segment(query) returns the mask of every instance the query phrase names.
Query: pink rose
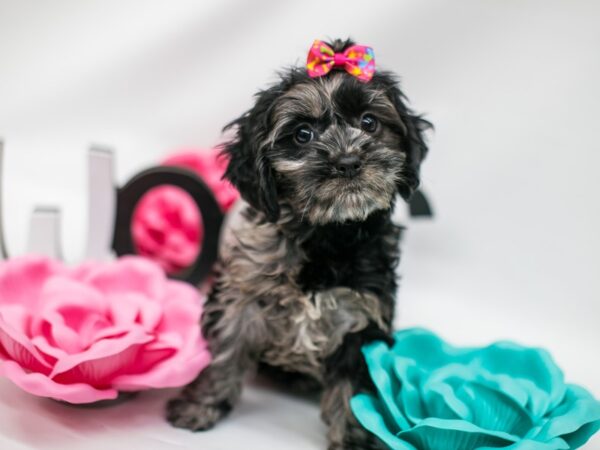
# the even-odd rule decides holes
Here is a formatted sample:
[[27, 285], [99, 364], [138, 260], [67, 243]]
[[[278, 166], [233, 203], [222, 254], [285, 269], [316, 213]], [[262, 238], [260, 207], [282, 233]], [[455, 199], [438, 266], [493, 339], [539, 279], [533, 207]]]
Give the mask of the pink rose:
[[219, 156], [220, 151], [216, 148], [205, 150], [189, 150], [181, 151], [169, 157], [163, 161], [163, 165], [183, 167], [192, 171], [199, 175], [212, 191], [217, 201], [223, 212], [227, 212], [239, 197], [239, 193], [235, 187], [228, 181], [222, 179], [228, 164], [228, 160], [224, 157]]
[[116, 398], [119, 392], [180, 386], [189, 383], [209, 363], [211, 358], [199, 327], [202, 301], [196, 289], [182, 282], [168, 280], [158, 265], [139, 257], [125, 257], [110, 263], [88, 263], [73, 269], [44, 257], [23, 257], [0, 262], [0, 373], [27, 392], [73, 403], [85, 403]]
[[[181, 189], [171, 186], [162, 186], [152, 190], [141, 199], [134, 213], [132, 223], [132, 237], [138, 254], [152, 259], [162, 266], [167, 273], [176, 273], [192, 264], [201, 250], [203, 234], [202, 218], [192, 198]], [[227, 212], [239, 197], [238, 191], [226, 180], [221, 180], [227, 166], [227, 160], [219, 156], [218, 148], [207, 150], [188, 150], [172, 155], [163, 162], [164, 165], [182, 167], [194, 172], [202, 178], [211, 190], [223, 212]]]
[[189, 194], [177, 187], [164, 185], [153, 189], [143, 196], [136, 207], [132, 221], [132, 238], [138, 254], [151, 259], [157, 263], [168, 273], [176, 273], [191, 265], [198, 256], [204, 233], [201, 216], [195, 203]]

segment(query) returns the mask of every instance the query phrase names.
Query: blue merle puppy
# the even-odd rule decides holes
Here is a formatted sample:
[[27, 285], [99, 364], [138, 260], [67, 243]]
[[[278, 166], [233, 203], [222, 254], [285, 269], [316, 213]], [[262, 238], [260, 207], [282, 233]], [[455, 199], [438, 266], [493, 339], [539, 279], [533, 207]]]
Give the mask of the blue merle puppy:
[[[322, 418], [329, 426], [329, 450], [386, 448], [377, 438], [360, 427], [349, 409], [349, 399], [358, 392], [373, 389], [360, 350], [370, 340], [390, 341], [397, 285], [395, 271], [399, 256], [400, 229], [390, 220], [397, 192], [406, 200], [419, 184], [419, 167], [428, 150], [422, 133], [431, 125], [406, 107], [405, 98], [392, 74], [379, 71], [366, 83], [337, 66], [324, 76], [311, 78], [303, 67], [286, 70], [278, 83], [257, 94], [255, 105], [229, 126], [235, 129], [235, 137], [223, 147], [230, 160], [225, 176], [239, 189], [246, 204], [222, 253], [217, 282], [205, 306], [202, 326], [215, 360], [167, 406], [167, 418], [174, 426], [195, 430], [208, 430], [230, 411], [240, 397], [244, 375], [260, 366], [269, 366], [292, 379], [301, 376], [320, 385]], [[353, 42], [337, 40], [329, 44], [337, 54], [343, 52]]]

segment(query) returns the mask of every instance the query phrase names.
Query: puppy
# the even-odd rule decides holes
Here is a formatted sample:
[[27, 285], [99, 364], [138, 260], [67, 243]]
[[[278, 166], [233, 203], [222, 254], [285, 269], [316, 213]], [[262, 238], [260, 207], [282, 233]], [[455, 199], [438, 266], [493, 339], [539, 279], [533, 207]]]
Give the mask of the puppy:
[[[378, 70], [367, 83], [336, 66], [326, 75], [312, 78], [304, 67], [287, 70], [277, 84], [257, 94], [255, 106], [228, 126], [235, 128], [235, 138], [223, 147], [230, 160], [225, 176], [238, 188], [247, 205], [233, 231], [235, 238], [226, 247], [221, 258], [218, 280], [205, 306], [202, 328], [215, 360], [167, 406], [167, 418], [174, 426], [196, 430], [207, 430], [230, 411], [240, 396], [244, 375], [263, 363], [286, 373], [299, 374], [322, 385], [321, 416], [329, 426], [329, 449], [365, 449], [386, 448], [378, 439], [360, 427], [349, 408], [349, 400], [356, 392], [373, 389], [360, 350], [370, 340], [391, 341], [400, 230], [390, 219], [397, 192], [406, 200], [419, 185], [419, 167], [428, 150], [422, 134], [431, 124], [410, 111], [393, 75]], [[337, 53], [343, 53], [353, 42], [337, 40], [328, 45]]]

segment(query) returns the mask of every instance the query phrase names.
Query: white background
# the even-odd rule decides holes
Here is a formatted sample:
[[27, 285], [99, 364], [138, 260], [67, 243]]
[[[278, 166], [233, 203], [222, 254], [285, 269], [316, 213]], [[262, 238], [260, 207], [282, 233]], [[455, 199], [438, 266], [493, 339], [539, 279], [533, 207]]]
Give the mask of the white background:
[[[431, 150], [423, 169], [424, 185], [436, 210], [435, 221], [409, 221], [400, 271], [403, 279], [399, 299], [398, 327], [417, 325], [429, 327], [456, 344], [480, 345], [505, 337], [551, 350], [569, 380], [582, 384], [600, 398], [600, 201], [600, 123], [600, 2], [594, 1], [338, 1], [323, 2], [245, 1], [56, 0], [52, 1], [0, 0], [0, 136], [5, 140], [4, 213], [9, 252], [14, 255], [25, 250], [29, 214], [35, 204], [56, 204], [64, 211], [62, 234], [67, 260], [79, 261], [86, 236], [86, 150], [90, 143], [104, 143], [116, 149], [119, 183], [174, 149], [218, 144], [222, 126], [250, 106], [252, 93], [273, 79], [276, 68], [303, 61], [313, 38], [350, 36], [375, 48], [378, 65], [399, 72], [412, 105], [434, 123], [437, 131], [430, 136]], [[160, 417], [166, 393], [152, 393], [127, 404], [102, 411], [79, 411], [29, 396], [0, 379], [0, 449], [69, 448], [153, 449], [174, 448], [325, 448], [324, 433], [315, 403], [256, 386], [246, 391], [239, 409], [215, 431], [200, 435], [172, 429]], [[600, 437], [586, 447], [600, 449]]]

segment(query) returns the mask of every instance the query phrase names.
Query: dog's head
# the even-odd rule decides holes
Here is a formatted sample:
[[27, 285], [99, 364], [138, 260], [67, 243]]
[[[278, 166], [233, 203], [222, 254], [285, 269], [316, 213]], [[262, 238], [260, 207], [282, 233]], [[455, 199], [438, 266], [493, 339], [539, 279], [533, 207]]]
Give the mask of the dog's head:
[[[297, 216], [313, 224], [363, 220], [375, 211], [389, 209], [397, 191], [407, 200], [419, 184], [419, 167], [428, 150], [422, 134], [430, 126], [429, 122], [414, 114], [408, 108], [394, 76], [379, 70], [370, 81], [365, 83], [344, 71], [335, 69], [325, 76], [310, 79], [305, 68], [292, 68], [282, 75], [279, 83], [257, 94], [255, 106], [229, 126], [236, 126], [236, 136], [223, 148], [230, 160], [225, 176], [238, 188], [243, 198], [255, 208], [263, 212], [269, 221], [277, 221], [282, 203], [288, 205]], [[331, 45], [335, 52], [342, 52], [353, 42], [336, 40]]]

